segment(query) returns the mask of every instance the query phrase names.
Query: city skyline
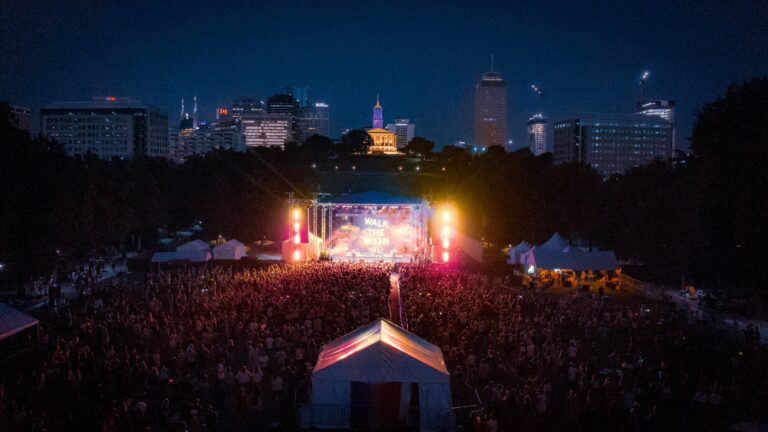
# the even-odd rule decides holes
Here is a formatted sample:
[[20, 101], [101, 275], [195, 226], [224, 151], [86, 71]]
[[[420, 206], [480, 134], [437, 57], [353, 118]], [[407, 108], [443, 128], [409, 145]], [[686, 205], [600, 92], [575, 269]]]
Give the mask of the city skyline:
[[[638, 80], [645, 69], [652, 72], [645, 86], [645, 98], [677, 101], [677, 148], [686, 149], [695, 112], [729, 85], [768, 70], [768, 54], [758, 48], [768, 41], [763, 25], [767, 7], [756, 2], [690, 6], [665, 2], [644, 3], [642, 7], [598, 2], [591, 5], [548, 3], [536, 8], [501, 4], [488, 8], [466, 4], [446, 4], [436, 11], [427, 4], [358, 2], [341, 9], [310, 2], [265, 2], [257, 15], [245, 2], [215, 9], [197, 2], [185, 3], [184, 11], [203, 10], [207, 13], [178, 15], [178, 3], [147, 6], [106, 5], [74, 8], [66, 5], [12, 1], [0, 14], [5, 62], [0, 65], [0, 98], [32, 109], [36, 118], [42, 106], [54, 101], [85, 100], [98, 95], [128, 96], [169, 112], [169, 124], [175, 124], [180, 97], [197, 95], [201, 121], [213, 119], [218, 106], [229, 106], [233, 99], [250, 94], [265, 98], [292, 84], [307, 87], [310, 98], [324, 101], [333, 107], [333, 137], [344, 128], [369, 125], [370, 95], [378, 93], [387, 100], [388, 122], [402, 116], [419, 125], [419, 133], [440, 145], [472, 140], [472, 92], [478, 76], [487, 71], [491, 53], [495, 54], [495, 70], [503, 74], [508, 84], [508, 137], [514, 140], [513, 148], [525, 147], [525, 122], [539, 103], [527, 88], [533, 81], [548, 89], [542, 112], [553, 121], [578, 112], [632, 112], [638, 99]], [[398, 61], [381, 66], [381, 54], [394, 46], [399, 46]], [[419, 21], [427, 15], [440, 25], [425, 27]], [[622, 18], [631, 13], [634, 19], [627, 26]], [[39, 118], [32, 119], [33, 128], [39, 128]], [[45, 26], [46, 32], [26, 31]], [[408, 13], [388, 14], [393, 8]], [[686, 22], [684, 32], [677, 23]], [[717, 24], [719, 32], [708, 30]]]

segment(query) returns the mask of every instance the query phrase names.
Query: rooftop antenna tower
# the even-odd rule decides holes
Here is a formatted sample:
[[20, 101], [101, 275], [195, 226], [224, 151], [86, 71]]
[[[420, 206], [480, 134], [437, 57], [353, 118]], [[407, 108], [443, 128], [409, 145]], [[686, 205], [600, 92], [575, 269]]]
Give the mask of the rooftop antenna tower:
[[642, 106], [644, 102], [644, 85], [645, 83], [648, 79], [650, 74], [649, 71], [644, 71], [639, 82], [640, 92], [640, 96], [639, 105]]
[[198, 118], [197, 120], [198, 114], [197, 105], [197, 101], [196, 94], [193, 98], [194, 102], [193, 111], [193, 117], [192, 115], [193, 121], [193, 128], [197, 130], [198, 124]]

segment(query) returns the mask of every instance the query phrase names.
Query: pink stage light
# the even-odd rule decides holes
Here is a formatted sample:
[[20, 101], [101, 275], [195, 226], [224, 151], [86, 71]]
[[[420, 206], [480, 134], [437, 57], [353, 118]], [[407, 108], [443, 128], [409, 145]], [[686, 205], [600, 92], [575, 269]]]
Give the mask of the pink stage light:
[[448, 262], [450, 257], [448, 251], [444, 251], [442, 255], [443, 262], [446, 263]]

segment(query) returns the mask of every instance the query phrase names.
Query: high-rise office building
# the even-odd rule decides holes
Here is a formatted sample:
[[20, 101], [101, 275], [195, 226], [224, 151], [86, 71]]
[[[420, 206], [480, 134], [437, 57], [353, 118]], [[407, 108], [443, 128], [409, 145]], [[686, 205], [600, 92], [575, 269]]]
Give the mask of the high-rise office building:
[[268, 97], [266, 105], [268, 114], [289, 114], [294, 118], [298, 116], [300, 108], [299, 102], [291, 95], [283, 93], [285, 94], [278, 94]]
[[495, 145], [505, 146], [507, 138], [507, 87], [505, 81], [500, 73], [492, 72], [483, 73], [481, 81], [476, 86], [474, 101], [474, 143], [487, 147]]
[[240, 118], [241, 130], [244, 136], [247, 147], [284, 147], [285, 143], [294, 139], [292, 127], [293, 120], [289, 114], [279, 113], [274, 114], [265, 114], [258, 116], [252, 116]]
[[636, 106], [636, 113], [646, 115], [658, 116], [663, 118], [672, 124], [672, 153], [676, 148], [676, 131], [675, 124], [676, 102], [673, 100], [652, 100], [647, 102], [641, 103]]
[[546, 130], [547, 124], [547, 120], [542, 113], [536, 113], [527, 121], [527, 140], [529, 149], [536, 157], [548, 151], [547, 150], [547, 134]]
[[554, 163], [577, 162], [587, 164], [604, 176], [624, 172], [630, 168], [649, 163], [656, 159], [666, 159], [670, 157], [672, 146], [672, 126], [670, 122], [658, 116], [651, 116], [636, 114], [612, 114], [590, 113], [555, 122], [554, 127]]
[[397, 148], [401, 150], [413, 139], [415, 132], [415, 124], [410, 123], [408, 118], [396, 118], [394, 123], [387, 124], [386, 129], [395, 134], [396, 136]]
[[238, 118], [257, 115], [261, 115], [266, 113], [266, 105], [264, 101], [255, 97], [241, 97], [233, 102], [231, 112], [231, 117]]
[[169, 134], [169, 158], [178, 163], [182, 163], [189, 157], [193, 155], [201, 155], [216, 149], [226, 149], [243, 152], [246, 150], [245, 137], [240, 131], [239, 120], [227, 119], [207, 124], [202, 124], [196, 129], [183, 129]]
[[298, 86], [294, 86], [286, 88], [286, 93], [291, 95], [299, 104], [299, 108], [305, 108], [309, 106], [308, 91], [308, 87], [304, 86], [296, 87]]
[[90, 152], [101, 158], [108, 159], [115, 157], [149, 156], [154, 157], [168, 157], [168, 115], [131, 98], [95, 98], [91, 101], [61, 102], [52, 103], [41, 109], [41, 133], [63, 144], [70, 155], [81, 155]]
[[299, 102], [290, 94], [285, 93], [273, 95], [267, 99], [267, 114], [280, 114], [288, 116], [290, 122], [291, 140], [298, 142], [300, 138], [296, 124], [297, 120], [301, 114], [301, 108]]
[[25, 130], [28, 132], [32, 131], [30, 128], [31, 124], [31, 109], [17, 106], [10, 106], [10, 113], [15, 124], [18, 129]]
[[297, 141], [301, 143], [305, 142], [307, 138], [315, 134], [328, 137], [330, 133], [329, 126], [329, 105], [323, 102], [316, 102], [302, 109], [300, 117], [296, 120], [296, 131]]

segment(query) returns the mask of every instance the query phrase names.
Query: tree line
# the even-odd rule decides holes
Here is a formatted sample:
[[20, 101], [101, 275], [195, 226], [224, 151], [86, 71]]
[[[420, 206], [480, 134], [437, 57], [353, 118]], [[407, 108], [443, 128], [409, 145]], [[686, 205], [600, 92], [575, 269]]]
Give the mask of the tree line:
[[[480, 155], [472, 155], [464, 149], [448, 146], [433, 154], [434, 143], [422, 138], [414, 139], [407, 150], [420, 158], [409, 159], [420, 168], [413, 192], [455, 201], [459, 205], [463, 230], [498, 247], [523, 241], [541, 243], [555, 231], [585, 246], [614, 249], [621, 258], [641, 262], [650, 276], [673, 284], [684, 274], [689, 281], [715, 288], [736, 288], [765, 295], [760, 271], [766, 267], [764, 248], [768, 227], [768, 78], [757, 78], [729, 88], [723, 96], [700, 109], [690, 140], [691, 152], [668, 161], [658, 161], [605, 179], [587, 166], [576, 164], [553, 165], [551, 153], [535, 157], [527, 149], [509, 153], [497, 146]], [[364, 131], [350, 131], [338, 145], [326, 137], [314, 136], [301, 145], [289, 144], [285, 149], [261, 148], [242, 153], [219, 150], [193, 157], [180, 166], [161, 159], [141, 158], [105, 161], [90, 155], [69, 158], [59, 144], [40, 137], [31, 137], [13, 126], [7, 104], [0, 107], [0, 262], [10, 263], [19, 275], [44, 273], [56, 259], [75, 259], [137, 245], [139, 237], [149, 247], [162, 235], [201, 222], [209, 239], [218, 235], [252, 241], [265, 238], [280, 241], [285, 237], [285, 192], [308, 196], [319, 187], [321, 166], [337, 168], [371, 144]]]

